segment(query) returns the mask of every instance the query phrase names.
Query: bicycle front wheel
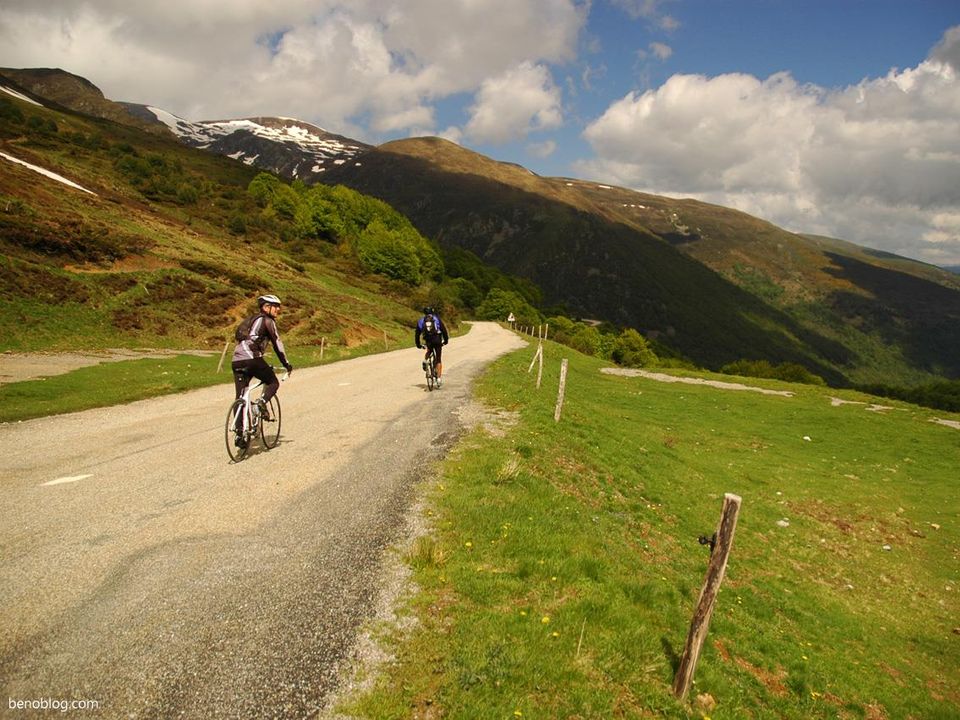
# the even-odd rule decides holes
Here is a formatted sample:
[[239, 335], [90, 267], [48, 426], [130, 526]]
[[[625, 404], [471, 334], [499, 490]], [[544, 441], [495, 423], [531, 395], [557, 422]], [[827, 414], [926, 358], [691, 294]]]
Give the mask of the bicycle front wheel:
[[270, 450], [277, 445], [279, 440], [281, 425], [281, 409], [278, 396], [274, 395], [268, 403], [268, 413], [266, 417], [261, 416], [260, 421], [261, 436], [265, 447]]
[[243, 430], [243, 415], [245, 408], [245, 404], [242, 399], [237, 399], [231, 406], [226, 419], [225, 436], [227, 451], [232, 461], [238, 462], [246, 455], [250, 442], [244, 439]]
[[432, 359], [428, 363], [426, 372], [426, 376], [428, 391], [432, 391], [434, 387], [435, 383], [435, 371]]

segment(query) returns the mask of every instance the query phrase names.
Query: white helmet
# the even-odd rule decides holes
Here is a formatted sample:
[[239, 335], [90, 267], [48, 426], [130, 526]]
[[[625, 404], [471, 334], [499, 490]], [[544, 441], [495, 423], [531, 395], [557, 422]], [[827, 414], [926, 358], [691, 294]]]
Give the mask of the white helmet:
[[260, 308], [267, 304], [278, 305], [278, 306], [282, 304], [280, 299], [275, 295], [272, 294], [262, 295], [263, 296], [258, 297], [258, 304]]

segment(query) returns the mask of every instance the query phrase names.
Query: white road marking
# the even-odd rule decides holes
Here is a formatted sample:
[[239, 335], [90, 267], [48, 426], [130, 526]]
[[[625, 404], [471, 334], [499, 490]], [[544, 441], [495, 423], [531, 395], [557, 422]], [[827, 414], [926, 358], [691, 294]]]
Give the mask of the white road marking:
[[63, 477], [43, 483], [41, 486], [50, 486], [75, 482], [91, 477], [92, 477], [92, 474], [83, 474], [83, 475]]

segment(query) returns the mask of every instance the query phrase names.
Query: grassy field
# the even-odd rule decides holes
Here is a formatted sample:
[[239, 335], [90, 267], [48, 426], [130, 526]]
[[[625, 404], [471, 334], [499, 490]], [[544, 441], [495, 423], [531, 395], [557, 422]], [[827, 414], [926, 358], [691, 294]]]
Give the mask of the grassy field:
[[[104, 363], [81, 368], [59, 375], [0, 385], [0, 422], [12, 422], [50, 415], [103, 407], [224, 383], [233, 383], [230, 368], [233, 345], [231, 341], [219, 373], [220, 356], [199, 356], [186, 354], [165, 358], [148, 358]], [[321, 359], [321, 348], [315, 345], [287, 347], [287, 354], [295, 369], [334, 362], [364, 355], [412, 346], [413, 330], [386, 323], [388, 328], [386, 343], [381, 335], [349, 348], [339, 345], [324, 346]], [[279, 369], [279, 362], [270, 350], [267, 355], [267, 361]]]
[[[477, 428], [443, 461], [438, 479], [426, 488], [429, 531], [405, 554], [417, 588], [400, 612], [417, 620], [374, 629], [392, 657], [371, 689], [344, 701], [341, 710], [371, 718], [867, 718], [960, 718], [960, 430], [932, 423], [933, 411], [887, 401], [888, 410], [868, 410], [875, 397], [756, 379], [745, 383], [794, 393], [789, 397], [600, 374], [601, 363], [547, 342], [543, 390], [526, 371], [532, 348], [498, 361], [478, 386], [481, 399], [515, 419], [501, 424], [503, 437]], [[670, 688], [710, 554], [696, 539], [715, 530], [726, 491], [744, 498], [730, 562], [688, 702], [676, 701]], [[571, 360], [562, 420], [552, 420], [561, 356]], [[865, 404], [835, 404], [832, 397]]]

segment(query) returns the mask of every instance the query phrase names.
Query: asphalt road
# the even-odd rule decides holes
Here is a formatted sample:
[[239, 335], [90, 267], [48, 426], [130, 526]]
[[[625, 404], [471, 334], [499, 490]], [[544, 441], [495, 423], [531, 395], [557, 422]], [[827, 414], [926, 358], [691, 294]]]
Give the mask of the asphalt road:
[[445, 348], [445, 383], [441, 390], [427, 393], [416, 348], [297, 371], [281, 389], [283, 420], [280, 446], [267, 452], [256, 448], [242, 463], [230, 463], [224, 447], [224, 420], [233, 393], [232, 384], [132, 404], [0, 426], [0, 702], [3, 716], [28, 716], [10, 703], [95, 701], [97, 717], [217, 718], [310, 717], [335, 685], [338, 663], [348, 654], [378, 592], [378, 569], [383, 552], [395, 541], [419, 479], [459, 434], [458, 409], [468, 401], [470, 381], [490, 360], [523, 342], [494, 324], [481, 323]]

